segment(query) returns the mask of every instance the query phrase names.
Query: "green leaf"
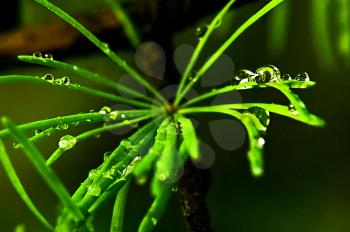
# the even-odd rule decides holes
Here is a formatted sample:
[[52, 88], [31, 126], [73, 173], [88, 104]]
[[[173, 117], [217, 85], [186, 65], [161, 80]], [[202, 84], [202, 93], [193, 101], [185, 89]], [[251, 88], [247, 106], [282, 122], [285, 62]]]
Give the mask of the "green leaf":
[[139, 227], [138, 232], [149, 232], [154, 231], [154, 229], [158, 223], [166, 208], [171, 194], [171, 190], [169, 186], [163, 185], [162, 189], [161, 189], [159, 194], [157, 195], [148, 211], [144, 217]]
[[135, 49], [138, 45], [139, 45], [141, 40], [137, 31], [137, 30], [134, 25], [126, 11], [123, 8], [119, 2], [118, 1], [120, 0], [105, 0], [106, 2], [110, 7], [116, 16], [123, 27], [126, 34], [129, 40]]
[[193, 160], [197, 160], [200, 158], [199, 143], [194, 126], [191, 120], [182, 116], [178, 115], [177, 119], [181, 125], [181, 130], [183, 138], [183, 142], [190, 156]]
[[141, 98], [151, 103], [155, 100], [154, 99], [127, 87], [121, 84], [107, 78], [99, 74], [83, 68], [77, 65], [73, 65], [52, 59], [43, 57], [39, 57], [26, 55], [21, 55], [17, 58], [24, 62], [41, 65], [48, 67], [54, 68], [58, 70], [66, 71], [78, 75], [94, 82], [114, 89], [131, 95], [137, 97]]
[[140, 183], [143, 183], [147, 177], [152, 168], [154, 163], [157, 158], [162, 152], [166, 142], [166, 135], [167, 131], [166, 129], [169, 123], [169, 118], [166, 118], [160, 125], [157, 131], [156, 137], [155, 137], [153, 146], [149, 150], [147, 154], [143, 157], [141, 161], [137, 163], [133, 171], [134, 174], [137, 178]]
[[108, 44], [101, 41], [92, 33], [76, 20], [68, 14], [53, 4], [46, 0], [34, 0], [45, 7], [70, 24], [88, 39], [105, 54], [121, 68], [131, 75], [134, 79], [147, 89], [152, 93], [160, 100], [163, 102], [166, 102], [163, 96], [150, 84], [135, 70], [130, 66], [114, 52], [109, 48]]
[[195, 75], [191, 82], [188, 83], [188, 84], [178, 96], [177, 96], [175, 104], [178, 105], [186, 94], [192, 87], [209, 69], [226, 50], [241, 34], [249, 28], [257, 21], [263, 16], [270, 11], [279, 4], [285, 0], [272, 0], [261, 9], [257, 12], [238, 28], [224, 44], [214, 53], [198, 71]]
[[[40, 212], [33, 203], [24, 188], [20, 180], [17, 175], [15, 170], [13, 166], [5, 149], [5, 145], [4, 145], [2, 140], [0, 138], [0, 160], [2, 163], [6, 173], [8, 176], [12, 184], [24, 202], [31, 211], [36, 218], [47, 228], [53, 232], [53, 228], [48, 221]], [[20, 229], [24, 227], [23, 225], [19, 227], [14, 231], [21, 231]]]
[[76, 220], [81, 221], [84, 217], [75, 203], [71, 200], [70, 195], [68, 191], [59, 179], [55, 174], [52, 169], [45, 165], [45, 160], [39, 151], [28, 139], [15, 125], [14, 123], [7, 118], [4, 117], [1, 119], [3, 124], [7, 127], [10, 132], [13, 139], [22, 145], [21, 148], [27, 156], [41, 176], [42, 176], [45, 181], [57, 196], [61, 202], [69, 211]]
[[130, 186], [131, 181], [128, 181], [124, 186], [118, 193], [115, 202], [113, 212], [111, 225], [110, 232], [123, 232], [123, 228], [125, 212], [126, 204]]

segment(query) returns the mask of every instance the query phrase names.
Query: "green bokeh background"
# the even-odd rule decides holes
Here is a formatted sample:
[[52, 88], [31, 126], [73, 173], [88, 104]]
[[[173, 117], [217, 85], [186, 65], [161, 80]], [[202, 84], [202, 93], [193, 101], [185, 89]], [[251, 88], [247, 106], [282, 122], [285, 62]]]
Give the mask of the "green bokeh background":
[[[215, 145], [205, 123], [201, 123], [199, 130], [200, 137], [217, 151], [215, 165], [210, 169], [212, 180], [208, 201], [213, 223], [216, 231], [257, 232], [348, 232], [350, 227], [350, 179], [349, 168], [350, 160], [348, 148], [350, 127], [349, 106], [350, 88], [349, 69], [338, 59], [336, 69], [327, 69], [325, 65], [319, 63], [317, 57], [319, 48], [315, 47], [310, 16], [310, 4], [301, 0], [293, 1], [286, 47], [281, 56], [277, 57], [266, 47], [270, 23], [267, 17], [260, 21], [240, 37], [235, 44], [226, 53], [233, 59], [236, 68], [248, 68], [253, 70], [264, 64], [274, 64], [284, 72], [294, 74], [306, 70], [317, 84], [313, 89], [297, 91], [312, 112], [324, 118], [328, 125], [323, 129], [311, 127], [279, 116], [273, 116], [267, 139], [266, 150], [266, 175], [260, 179], [253, 179], [249, 173], [247, 160], [245, 154], [247, 145], [234, 152], [227, 152]], [[39, 119], [98, 109], [102, 106], [114, 104], [105, 100], [59, 88], [26, 84], [0, 86], [0, 116], [7, 115], [19, 124]], [[103, 159], [104, 152], [112, 150], [121, 138], [110, 133], [98, 138], [79, 144], [55, 165], [55, 169], [70, 191], [74, 190], [87, 175], [89, 170], [97, 166]], [[0, 168], [0, 232], [12, 231], [17, 224], [24, 223], [28, 231], [38, 232], [45, 231], [31, 214], [13, 189], [2, 168]], [[56, 199], [21, 153], [11, 148], [11, 142], [8, 140], [8, 148], [13, 162], [28, 191], [41, 210], [53, 221], [59, 209]], [[141, 187], [134, 185], [131, 190], [126, 213], [126, 231], [135, 231], [151, 200], [148, 194], [148, 186]], [[211, 41], [206, 52], [209, 55], [239, 24], [262, 5], [252, 4], [235, 11], [227, 17], [223, 27]], [[116, 80], [122, 72], [112, 63], [100, 54], [90, 54], [65, 60], [108, 75]], [[184, 231], [184, 225], [175, 193], [164, 217], [156, 231]], [[28, 0], [24, 0], [21, 9], [21, 23], [27, 25], [54, 17], [44, 9]], [[72, 12], [87, 11], [100, 5], [100, 1], [62, 1], [55, 2]], [[1, 70], [1, 74], [25, 73], [32, 74], [42, 74], [48, 72], [58, 76], [62, 73], [35, 66], [19, 66]], [[243, 94], [243, 101], [262, 99], [287, 103], [277, 92], [257, 92]], [[96, 216], [97, 232], [108, 231], [111, 207], [107, 207]], [[195, 45], [194, 26], [176, 35], [175, 42], [178, 46], [185, 43]], [[49, 139], [47, 143], [40, 143], [41, 150], [47, 157], [53, 150], [60, 135]], [[123, 52], [120, 54], [134, 65], [132, 53]], [[79, 132], [72, 130], [72, 134]]]

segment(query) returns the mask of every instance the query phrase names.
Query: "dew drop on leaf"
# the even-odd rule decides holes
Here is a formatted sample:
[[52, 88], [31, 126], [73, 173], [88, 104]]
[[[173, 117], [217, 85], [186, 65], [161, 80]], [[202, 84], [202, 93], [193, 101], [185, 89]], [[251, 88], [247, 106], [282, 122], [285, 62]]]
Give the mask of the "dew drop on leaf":
[[37, 129], [36, 131], [35, 129], [34, 135], [38, 135], [42, 133], [44, 131], [41, 129]]
[[258, 76], [261, 76], [260, 79], [263, 82], [261, 83], [273, 82], [277, 82], [281, 81], [281, 75], [280, 70], [276, 67], [272, 65], [266, 65], [257, 69], [256, 72]]
[[40, 52], [35, 52], [31, 55], [35, 58], [42, 58], [42, 53]]
[[112, 120], [116, 120], [119, 114], [119, 112], [117, 111], [113, 111], [109, 113], [109, 119]]
[[91, 185], [88, 187], [88, 191], [87, 193], [93, 196], [96, 196], [97, 197], [101, 195], [101, 191], [102, 191], [101, 187], [97, 185]]
[[288, 106], [288, 110], [293, 114], [296, 115], [300, 112], [298, 112], [293, 104], [289, 104]]
[[282, 80], [291, 80], [292, 78], [290, 74], [286, 74], [282, 75]]
[[70, 78], [66, 76], [64, 77], [62, 77], [61, 80], [62, 84], [68, 86], [71, 82]]
[[42, 79], [50, 83], [53, 83], [55, 79], [53, 75], [48, 73], [49, 74], [44, 74], [46, 75], [42, 76]]
[[99, 112], [101, 114], [106, 115], [111, 112], [111, 108], [107, 106], [103, 106]]
[[197, 38], [201, 39], [205, 34], [206, 33], [208, 29], [206, 25], [202, 25], [196, 28], [196, 34]]
[[65, 151], [70, 149], [74, 147], [77, 141], [75, 137], [70, 135], [67, 135], [63, 136], [60, 140], [58, 146], [59, 144], [59, 148]]
[[252, 114], [257, 118], [258, 118], [261, 124], [266, 127], [269, 125], [270, 121], [270, 115], [269, 111], [267, 111], [259, 107], [252, 107], [247, 110]]
[[51, 60], [53, 60], [53, 55], [49, 53], [48, 53], [44, 55], [44, 58]]
[[295, 77], [295, 80], [302, 81], [310, 81], [310, 78], [308, 74], [309, 73], [303, 72], [299, 74]]
[[156, 218], [152, 217], [151, 220], [154, 226], [157, 225], [158, 220]]

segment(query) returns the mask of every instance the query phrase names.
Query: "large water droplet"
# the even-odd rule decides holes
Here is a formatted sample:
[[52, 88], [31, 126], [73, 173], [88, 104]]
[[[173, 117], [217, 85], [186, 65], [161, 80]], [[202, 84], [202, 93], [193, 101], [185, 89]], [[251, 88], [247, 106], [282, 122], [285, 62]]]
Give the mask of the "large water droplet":
[[62, 137], [59, 142], [59, 148], [63, 150], [68, 150], [74, 147], [77, 141], [75, 137], [70, 135], [66, 135]]
[[310, 81], [310, 78], [308, 74], [309, 73], [303, 72], [299, 74], [295, 77], [295, 80], [302, 81]]
[[266, 127], [269, 125], [270, 121], [270, 115], [269, 111], [267, 111], [259, 107], [252, 107], [248, 109], [249, 113], [253, 114], [256, 118], [258, 118], [261, 124]]
[[97, 185], [92, 185], [88, 187], [88, 191], [87, 193], [93, 196], [96, 196], [97, 197], [101, 195], [101, 191], [102, 191], [101, 187]]
[[266, 65], [261, 67], [256, 70], [257, 75], [260, 76], [259, 81], [263, 82], [261, 83], [273, 82], [277, 82], [281, 81], [281, 75], [280, 70], [276, 67], [272, 65]]
[[203, 25], [196, 28], [196, 34], [197, 38], [201, 39], [205, 34], [207, 32], [208, 28], [206, 25]]
[[34, 52], [32, 55], [33, 57], [38, 58], [42, 58], [42, 53], [40, 52]]
[[49, 74], [46, 74], [43, 76], [41, 78], [46, 81], [50, 83], [53, 83], [55, 79], [53, 75], [48, 73]]

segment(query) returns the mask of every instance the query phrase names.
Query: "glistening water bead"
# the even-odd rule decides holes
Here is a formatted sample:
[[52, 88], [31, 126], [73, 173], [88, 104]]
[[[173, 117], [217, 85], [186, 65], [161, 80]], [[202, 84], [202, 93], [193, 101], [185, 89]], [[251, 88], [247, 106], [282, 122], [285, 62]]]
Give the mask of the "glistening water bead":
[[286, 74], [282, 75], [282, 80], [291, 80], [292, 78], [290, 74]]
[[111, 108], [107, 106], [103, 106], [99, 112], [101, 114], [105, 115], [109, 113], [111, 113]]
[[195, 35], [196, 33], [197, 38], [201, 39], [205, 34], [206, 33], [208, 29], [206, 25], [203, 25], [196, 28], [196, 30]]
[[53, 75], [51, 74], [46, 74], [40, 78], [42, 78], [42, 79], [50, 83], [53, 83], [55, 79]]
[[75, 137], [70, 135], [66, 135], [62, 137], [59, 142], [59, 148], [66, 151], [67, 150], [68, 150], [74, 147], [77, 141]]
[[259, 107], [252, 107], [248, 109], [248, 112], [252, 114], [257, 118], [258, 118], [261, 124], [266, 127], [269, 125], [270, 121], [270, 115], [269, 111], [267, 111]]
[[42, 53], [40, 52], [34, 52], [32, 56], [35, 58], [42, 58]]
[[251, 71], [246, 69], [242, 69], [237, 72], [232, 79], [232, 85], [242, 84], [247, 82], [254, 81], [255, 73]]
[[276, 67], [272, 65], [266, 65], [257, 69], [256, 72], [257, 78], [256, 76], [256, 81], [258, 84], [272, 82], [279, 82], [281, 79], [281, 75], [280, 70]]
[[47, 54], [46, 55], [45, 53], [44, 58], [48, 59], [53, 60], [53, 55], [49, 53]]
[[295, 77], [295, 80], [302, 81], [310, 81], [310, 78], [308, 74], [309, 73], [303, 72], [299, 74]]

